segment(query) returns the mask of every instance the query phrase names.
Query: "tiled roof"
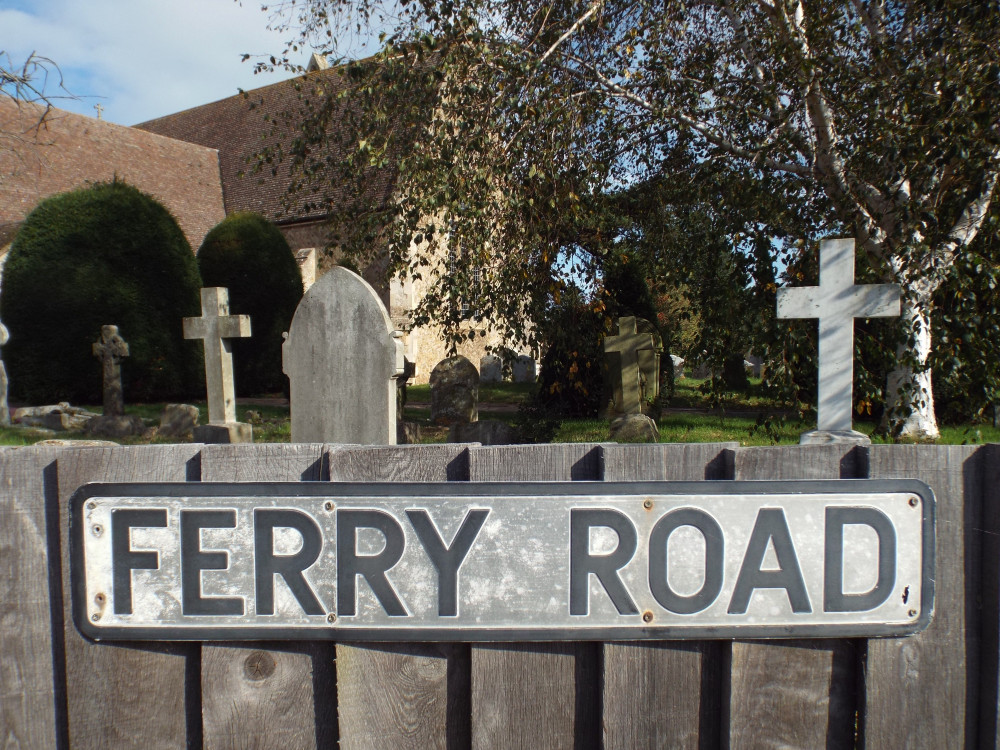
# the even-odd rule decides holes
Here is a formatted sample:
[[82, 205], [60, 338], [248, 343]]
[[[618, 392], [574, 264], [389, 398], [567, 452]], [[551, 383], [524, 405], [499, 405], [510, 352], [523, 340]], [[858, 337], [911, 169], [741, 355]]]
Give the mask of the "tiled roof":
[[32, 103], [18, 103], [0, 96], [0, 246], [12, 237], [16, 228], [41, 200], [52, 195], [118, 178], [159, 199], [176, 218], [193, 249], [197, 250], [206, 233], [225, 216], [220, 184], [218, 153], [212, 149], [53, 108], [39, 125], [44, 109]]
[[[322, 97], [334, 95], [346, 85], [339, 67], [314, 72], [140, 124], [134, 127], [219, 150], [226, 212], [255, 211], [281, 224], [319, 219], [325, 215], [321, 208], [305, 207], [312, 195], [303, 191], [286, 204], [288, 188], [292, 180], [289, 162], [275, 163], [258, 173], [254, 173], [255, 155], [266, 147], [283, 147], [286, 154], [297, 133], [294, 129], [298, 114]], [[390, 193], [389, 177], [387, 172], [377, 183], [378, 200], [385, 201]], [[330, 188], [335, 204], [340, 197], [347, 199], [347, 186], [334, 186]], [[335, 115], [330, 120], [334, 128], [341, 122]], [[336, 158], [335, 146], [330, 146], [328, 156]]]

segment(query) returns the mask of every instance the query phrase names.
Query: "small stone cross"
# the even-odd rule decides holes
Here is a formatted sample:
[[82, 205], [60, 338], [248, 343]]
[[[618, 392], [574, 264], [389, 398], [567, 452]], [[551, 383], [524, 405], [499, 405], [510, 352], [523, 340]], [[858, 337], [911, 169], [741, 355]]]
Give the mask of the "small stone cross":
[[102, 325], [100, 339], [92, 345], [93, 355], [101, 360], [103, 372], [103, 416], [108, 417], [119, 417], [124, 416], [124, 407], [120, 366], [122, 359], [129, 356], [129, 347], [119, 334], [117, 325]]
[[853, 350], [854, 318], [888, 317], [900, 315], [900, 287], [894, 284], [854, 285], [855, 244], [853, 238], [821, 241], [819, 255], [819, 287], [784, 288], [777, 290], [777, 318], [819, 318], [817, 428], [822, 433], [852, 433]]
[[202, 339], [204, 343], [205, 364], [209, 418], [209, 424], [223, 424], [236, 422], [235, 395], [232, 360], [231, 342], [227, 339], [249, 337], [251, 333], [250, 317], [243, 315], [229, 315], [228, 289], [220, 287], [201, 288], [202, 318], [183, 318], [183, 333], [185, 339]]
[[650, 333], [638, 333], [636, 317], [620, 317], [618, 324], [619, 332], [617, 336], [606, 337], [604, 341], [604, 353], [619, 352], [621, 359], [621, 383], [622, 403], [617, 405], [623, 414], [641, 414], [641, 384], [639, 358], [638, 353], [643, 350], [653, 349], [656, 345], [654, 336]]

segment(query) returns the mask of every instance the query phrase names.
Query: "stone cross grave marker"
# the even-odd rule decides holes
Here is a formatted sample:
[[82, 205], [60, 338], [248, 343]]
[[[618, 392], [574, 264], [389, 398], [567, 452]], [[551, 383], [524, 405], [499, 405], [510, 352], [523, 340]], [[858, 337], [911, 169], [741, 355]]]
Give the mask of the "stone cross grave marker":
[[840, 442], [868, 442], [868, 438], [852, 427], [853, 339], [855, 318], [900, 316], [900, 287], [894, 284], [854, 285], [855, 244], [853, 238], [821, 241], [819, 255], [819, 287], [783, 288], [777, 290], [777, 318], [819, 318], [817, 429], [803, 434], [800, 440], [801, 444]]
[[228, 339], [249, 337], [251, 333], [251, 322], [248, 315], [230, 315], [228, 289], [221, 287], [201, 288], [202, 317], [183, 318], [183, 334], [185, 339], [203, 339], [209, 419], [209, 424], [195, 428], [195, 440], [199, 442], [252, 442], [252, 429], [250, 425], [237, 422], [231, 343]]
[[[642, 414], [642, 391], [640, 361], [640, 352], [648, 351], [656, 352], [656, 337], [651, 333], [639, 333], [637, 329], [637, 318], [630, 316], [620, 318], [618, 322], [619, 335], [605, 337], [604, 350], [606, 354], [618, 352], [620, 356], [620, 371], [621, 399], [615, 398], [614, 410], [621, 414]], [[613, 383], [615, 378], [613, 372], [611, 378]]]
[[124, 406], [121, 376], [121, 363], [122, 359], [129, 356], [129, 346], [120, 335], [116, 325], [104, 325], [101, 329], [101, 335], [99, 340], [93, 343], [92, 348], [93, 355], [101, 360], [103, 373], [103, 417], [120, 417], [124, 415]]
[[336, 443], [371, 445], [397, 444], [397, 377], [404, 373], [403, 347], [378, 294], [364, 279], [343, 267], [334, 266], [309, 288], [296, 310], [282, 351], [283, 370], [290, 379], [291, 442]]

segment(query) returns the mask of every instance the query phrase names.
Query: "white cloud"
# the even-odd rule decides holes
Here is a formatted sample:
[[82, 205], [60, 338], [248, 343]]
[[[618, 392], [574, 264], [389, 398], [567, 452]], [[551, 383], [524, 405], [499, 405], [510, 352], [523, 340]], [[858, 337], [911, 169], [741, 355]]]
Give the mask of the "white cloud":
[[[241, 62], [242, 54], [260, 55], [279, 54], [291, 33], [268, 30], [268, 15], [260, 10], [259, 0], [115, 0], [21, 0], [0, 0], [0, 26], [3, 30], [5, 51], [17, 62], [34, 51], [55, 61], [61, 67], [68, 90], [85, 98], [80, 101], [60, 101], [56, 106], [94, 116], [94, 104], [102, 103], [104, 119], [129, 125], [237, 94], [238, 89], [257, 88], [290, 76], [283, 71], [254, 76], [252, 61]], [[303, 65], [309, 53], [302, 52]]]

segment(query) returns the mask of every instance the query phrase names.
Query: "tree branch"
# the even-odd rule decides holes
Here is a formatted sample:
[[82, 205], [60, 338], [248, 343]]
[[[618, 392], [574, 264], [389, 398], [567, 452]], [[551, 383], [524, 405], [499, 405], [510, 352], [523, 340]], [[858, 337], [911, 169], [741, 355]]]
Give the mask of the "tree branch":
[[604, 0], [594, 0], [586, 12], [563, 34], [557, 40], [541, 57], [538, 62], [540, 64], [544, 63], [556, 50], [561, 44], [578, 31], [581, 26], [592, 16], [597, 12], [604, 3]]

